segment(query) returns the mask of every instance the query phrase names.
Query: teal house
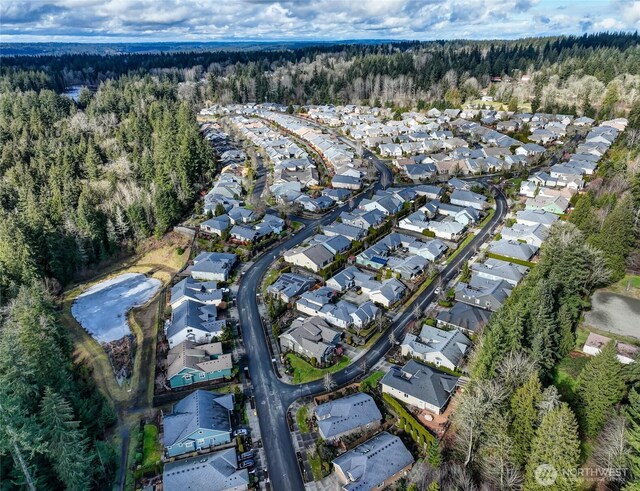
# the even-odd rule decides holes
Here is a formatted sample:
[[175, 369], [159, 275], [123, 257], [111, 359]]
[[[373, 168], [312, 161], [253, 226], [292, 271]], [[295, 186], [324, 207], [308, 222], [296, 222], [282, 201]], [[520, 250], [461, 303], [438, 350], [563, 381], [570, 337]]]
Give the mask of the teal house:
[[230, 418], [234, 403], [234, 394], [219, 394], [202, 390], [197, 390], [174, 405], [172, 413], [164, 416], [164, 431], [163, 443], [167, 457], [181, 456], [188, 453], [225, 444], [231, 442], [231, 422]]
[[217, 342], [202, 345], [198, 345], [191, 341], [186, 340], [169, 350], [167, 361], [167, 380], [171, 388], [178, 388], [188, 386], [196, 383], [219, 380], [232, 375], [232, 354], [223, 354], [221, 343]]

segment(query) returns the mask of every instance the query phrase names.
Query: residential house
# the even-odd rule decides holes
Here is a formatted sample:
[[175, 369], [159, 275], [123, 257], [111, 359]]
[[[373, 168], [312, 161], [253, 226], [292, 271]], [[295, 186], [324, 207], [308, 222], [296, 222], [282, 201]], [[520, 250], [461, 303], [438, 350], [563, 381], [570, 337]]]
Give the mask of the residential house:
[[231, 271], [237, 260], [237, 255], [229, 253], [207, 252], [202, 252], [193, 260], [193, 264], [189, 269], [191, 277], [200, 280], [206, 280], [227, 281]]
[[398, 302], [405, 294], [407, 290], [406, 286], [401, 282], [394, 278], [385, 281], [377, 288], [376, 288], [369, 293], [369, 299], [373, 302], [388, 308]]
[[458, 378], [411, 359], [400, 369], [390, 369], [380, 381], [383, 393], [387, 393], [406, 404], [438, 414], [444, 411], [458, 383]]
[[617, 357], [620, 363], [625, 364], [630, 364], [635, 362], [640, 352], [639, 348], [630, 344], [611, 340], [613, 339], [591, 332], [590, 332], [584, 345], [582, 350], [583, 352], [594, 356], [600, 353], [603, 347], [610, 342], [614, 342], [616, 347]]
[[287, 303], [291, 301], [296, 297], [305, 292], [315, 285], [316, 281], [313, 277], [292, 273], [283, 273], [275, 282], [267, 287], [267, 293], [276, 297]]
[[354, 191], [360, 190], [362, 186], [362, 180], [358, 177], [356, 177], [340, 174], [333, 176], [331, 183], [332, 187], [338, 189], [346, 189]]
[[530, 226], [540, 224], [546, 227], [550, 227], [554, 223], [561, 218], [556, 214], [542, 210], [521, 210], [516, 213], [516, 219], [517, 223]]
[[217, 217], [212, 218], [200, 224], [200, 232], [206, 233], [206, 234], [222, 236], [231, 226], [231, 221], [228, 215], [224, 214]]
[[471, 265], [471, 269], [477, 276], [491, 280], [503, 280], [515, 286], [520, 282], [529, 271], [528, 267], [502, 260], [490, 258], [483, 263], [476, 262]]
[[226, 325], [225, 320], [217, 320], [217, 310], [215, 305], [205, 305], [189, 300], [179, 305], [173, 312], [171, 321], [165, 328], [165, 333], [171, 348], [186, 340], [195, 342], [199, 344], [208, 343], [213, 339], [220, 337]]
[[547, 237], [549, 232], [548, 228], [541, 224], [533, 225], [525, 225], [516, 223], [511, 227], [503, 227], [501, 234], [503, 239], [511, 241], [517, 241], [524, 242], [533, 246], [540, 248], [542, 244]]
[[217, 282], [213, 281], [204, 282], [200, 282], [190, 277], [186, 277], [171, 288], [171, 293], [170, 302], [172, 309], [176, 309], [180, 305], [188, 300], [205, 305], [212, 305], [219, 306], [223, 300], [223, 294], [222, 290], [217, 288]]
[[502, 306], [512, 291], [512, 285], [503, 280], [492, 280], [478, 276], [477, 274], [472, 274], [469, 283], [459, 282], [455, 288], [455, 297], [456, 301], [462, 302], [488, 310], [495, 312]]
[[361, 270], [354, 266], [349, 266], [335, 275], [333, 277], [326, 281], [325, 285], [330, 288], [338, 292], [344, 292], [352, 288], [361, 286], [366, 282], [372, 281], [375, 277], [374, 274]]
[[383, 432], [351, 450], [339, 456], [333, 461], [334, 469], [344, 491], [369, 491], [387, 488], [409, 472], [414, 462], [413, 456], [406, 448], [400, 438], [389, 433]]
[[315, 290], [304, 292], [296, 302], [296, 308], [301, 312], [311, 316], [319, 315], [323, 307], [331, 303], [336, 296], [336, 292], [330, 288], [326, 287], [322, 287]]
[[450, 220], [434, 221], [430, 221], [428, 224], [427, 229], [439, 238], [452, 241], [458, 241], [461, 237], [465, 229], [464, 225], [454, 220], [448, 219]]
[[249, 489], [250, 480], [248, 469], [238, 469], [238, 461], [235, 446], [221, 451], [165, 463], [162, 479], [162, 491], [198, 491], [206, 489], [208, 491], [245, 491]]
[[489, 253], [498, 255], [523, 261], [530, 261], [538, 252], [539, 248], [533, 245], [513, 240], [502, 239], [500, 240], [491, 242], [488, 249]]
[[314, 408], [313, 412], [317, 422], [319, 432], [322, 438], [328, 441], [334, 441], [354, 433], [376, 429], [382, 421], [382, 416], [372, 397], [364, 393], [357, 393], [321, 404]]
[[330, 237], [336, 236], [340, 236], [345, 238], [351, 241], [355, 241], [360, 240], [366, 236], [367, 230], [358, 226], [355, 226], [344, 223], [340, 223], [336, 222], [323, 228], [323, 233]]
[[489, 311], [461, 302], [455, 302], [453, 306], [448, 310], [440, 312], [437, 316], [437, 323], [438, 327], [454, 328], [459, 330], [468, 335], [473, 335], [479, 333], [489, 321], [491, 314]]
[[319, 317], [313, 317], [303, 318], [301, 317], [294, 320], [291, 325], [289, 330], [280, 335], [279, 339], [281, 348], [283, 352], [292, 351], [309, 359], [315, 359], [318, 364], [324, 365], [329, 363], [334, 354], [335, 350], [341, 339], [342, 333], [330, 327], [325, 320]]
[[202, 390], [196, 390], [175, 404], [171, 413], [164, 416], [163, 427], [163, 444], [168, 457], [175, 457], [188, 453], [228, 443], [231, 441], [231, 420], [230, 416], [234, 405], [234, 394], [219, 394]]
[[351, 213], [343, 212], [340, 216], [343, 225], [350, 225], [364, 230], [364, 236], [367, 230], [372, 227], [377, 227], [383, 224], [387, 216], [382, 212], [376, 209], [370, 211], [356, 210], [352, 211]]
[[451, 193], [450, 200], [451, 204], [460, 206], [465, 207], [470, 207], [480, 211], [484, 210], [488, 206], [486, 197], [480, 194], [470, 191], [454, 189], [455, 190]]
[[171, 388], [177, 388], [208, 381], [221, 379], [231, 376], [233, 364], [232, 355], [223, 353], [222, 346], [219, 342], [200, 345], [190, 341], [184, 341], [169, 350], [167, 357], [167, 379]]
[[460, 366], [462, 361], [472, 344], [470, 340], [458, 330], [446, 331], [424, 324], [418, 336], [411, 334], [406, 334], [401, 346], [401, 350], [402, 356], [416, 358], [423, 362], [434, 365], [438, 367], [442, 366], [448, 369], [453, 370]]
[[357, 309], [350, 313], [352, 324], [357, 328], [365, 328], [381, 316], [382, 312], [372, 301], [366, 301], [358, 306]]
[[316, 273], [333, 262], [335, 255], [331, 252], [322, 244], [317, 244], [307, 247], [298, 247], [285, 252], [283, 256], [285, 261], [291, 264], [308, 269]]
[[565, 197], [560, 196], [554, 197], [537, 196], [534, 198], [528, 198], [526, 201], [526, 210], [539, 210], [546, 211], [560, 215], [564, 214], [568, 208], [570, 203]]
[[528, 157], [538, 157], [544, 154], [546, 150], [544, 147], [535, 143], [526, 143], [515, 149], [515, 153], [518, 155], [522, 155]]

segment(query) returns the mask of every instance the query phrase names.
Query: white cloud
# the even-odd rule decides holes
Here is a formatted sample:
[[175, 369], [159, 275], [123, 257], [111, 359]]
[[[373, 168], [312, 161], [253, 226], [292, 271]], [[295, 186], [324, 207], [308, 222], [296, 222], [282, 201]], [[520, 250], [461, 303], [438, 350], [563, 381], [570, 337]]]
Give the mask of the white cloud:
[[1, 41], [16, 40], [143, 40], [290, 39], [368, 39], [503, 38], [551, 34], [567, 34], [609, 29], [634, 30], [640, 22], [640, 0], [601, 0], [594, 2], [572, 2], [562, 10], [556, 10], [566, 5], [566, 1], [554, 0], [283, 0], [277, 1], [255, 0], [28, 0], [5, 0], [0, 7], [2, 22]]

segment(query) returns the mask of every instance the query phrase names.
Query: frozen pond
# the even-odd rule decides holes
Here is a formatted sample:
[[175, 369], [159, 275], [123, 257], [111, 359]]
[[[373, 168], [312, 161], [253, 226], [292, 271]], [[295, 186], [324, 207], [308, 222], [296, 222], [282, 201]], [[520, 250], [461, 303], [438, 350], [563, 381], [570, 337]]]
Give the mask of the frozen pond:
[[118, 340], [131, 333], [126, 314], [131, 308], [145, 304], [159, 289], [162, 281], [137, 273], [125, 273], [111, 279], [96, 284], [77, 297], [71, 308], [72, 316], [96, 339], [102, 343]]

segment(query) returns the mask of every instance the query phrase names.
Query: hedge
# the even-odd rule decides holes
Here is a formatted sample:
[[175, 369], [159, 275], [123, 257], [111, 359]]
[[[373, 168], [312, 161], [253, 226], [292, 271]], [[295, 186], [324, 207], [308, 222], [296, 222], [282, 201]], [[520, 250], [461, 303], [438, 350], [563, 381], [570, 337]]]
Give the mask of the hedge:
[[524, 266], [532, 269], [535, 265], [535, 263], [529, 261], [521, 260], [489, 252], [487, 255], [487, 257], [512, 263]]
[[399, 418], [399, 427], [409, 434], [416, 444], [427, 451], [429, 446], [437, 443], [435, 436], [414, 418], [400, 403], [387, 393], [383, 393], [383, 401], [396, 413]]

